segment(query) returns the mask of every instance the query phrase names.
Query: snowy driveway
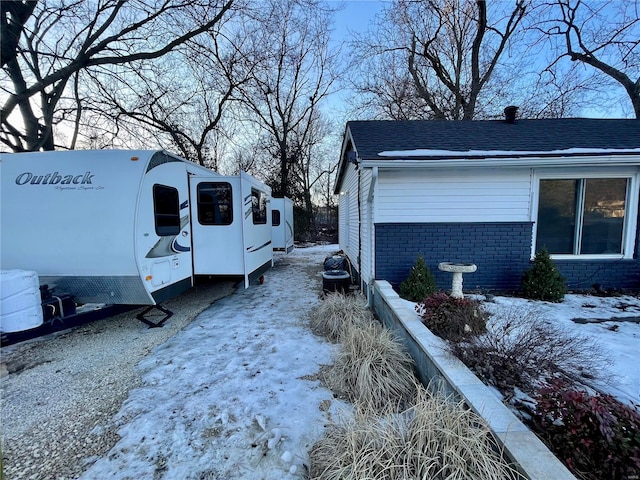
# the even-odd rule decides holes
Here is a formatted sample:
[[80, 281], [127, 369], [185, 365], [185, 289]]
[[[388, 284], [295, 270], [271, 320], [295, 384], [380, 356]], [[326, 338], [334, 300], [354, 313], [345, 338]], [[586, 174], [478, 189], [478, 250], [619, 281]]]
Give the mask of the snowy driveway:
[[266, 274], [265, 284], [241, 290], [219, 301], [203, 312], [186, 327], [146, 357], [139, 366], [143, 385], [131, 391], [114, 421], [119, 425], [120, 440], [105, 457], [97, 459], [85, 472], [81, 479], [231, 479], [235, 478], [270, 479], [303, 478], [311, 445], [321, 437], [329, 416], [336, 406], [332, 393], [314, 379], [321, 365], [330, 363], [332, 347], [325, 339], [313, 335], [308, 326], [307, 315], [320, 299], [322, 261], [336, 246], [297, 249], [287, 256], [278, 256], [275, 268]]

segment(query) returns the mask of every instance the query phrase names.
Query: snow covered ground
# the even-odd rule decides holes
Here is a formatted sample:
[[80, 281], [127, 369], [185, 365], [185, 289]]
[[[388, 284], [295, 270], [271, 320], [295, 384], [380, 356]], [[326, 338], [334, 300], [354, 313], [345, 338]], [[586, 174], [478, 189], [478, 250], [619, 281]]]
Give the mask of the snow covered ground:
[[184, 329], [148, 355], [139, 367], [142, 377], [142, 386], [131, 391], [116, 419], [121, 439], [104, 458], [86, 460], [91, 465], [81, 478], [88, 479], [275, 479], [303, 478], [308, 464], [308, 452], [314, 442], [321, 438], [329, 417], [338, 406], [330, 390], [323, 388], [315, 377], [321, 365], [330, 363], [333, 346], [323, 338], [313, 335], [308, 326], [307, 315], [318, 302], [322, 286], [321, 268], [324, 258], [336, 250], [335, 245], [294, 250], [289, 256], [280, 256], [273, 270], [267, 273], [265, 283], [236, 293], [219, 301], [203, 312]]
[[605, 372], [596, 372], [607, 381], [598, 386], [624, 402], [640, 403], [640, 298], [630, 296], [608, 297], [568, 294], [561, 303], [542, 302], [510, 297], [494, 297], [494, 303], [486, 303], [492, 313], [516, 309], [522, 312], [530, 311], [571, 336], [579, 336], [593, 341], [601, 347], [602, 352], [610, 358], [612, 362]]
[[[181, 331], [150, 353], [140, 365], [142, 385], [132, 391], [114, 420], [119, 427], [120, 440], [105, 457], [85, 459], [87, 469], [81, 479], [134, 479], [145, 478], [182, 479], [292, 479], [305, 477], [310, 446], [322, 436], [325, 425], [338, 414], [341, 404], [316, 378], [321, 365], [330, 363], [334, 346], [310, 332], [307, 316], [319, 300], [322, 260], [338, 248], [330, 246], [298, 248], [289, 256], [279, 256], [274, 270], [266, 274], [266, 284], [239, 291], [213, 304]], [[625, 400], [640, 401], [640, 323], [620, 319], [640, 316], [640, 299], [629, 296], [606, 298], [569, 294], [563, 303], [556, 304], [496, 296], [494, 308], [534, 308], [542, 315], [568, 331], [595, 337], [612, 356], [612, 392]], [[574, 323], [573, 318], [613, 319], [599, 323]]]

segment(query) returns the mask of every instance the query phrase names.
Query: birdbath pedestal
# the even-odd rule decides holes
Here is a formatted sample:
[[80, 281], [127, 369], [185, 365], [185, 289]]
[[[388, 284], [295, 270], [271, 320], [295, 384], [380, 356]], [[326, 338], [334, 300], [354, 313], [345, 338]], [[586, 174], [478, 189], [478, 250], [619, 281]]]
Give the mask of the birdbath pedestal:
[[462, 273], [472, 273], [476, 271], [477, 267], [475, 264], [469, 263], [440, 262], [438, 266], [439, 270], [453, 273], [451, 297], [456, 298], [464, 298], [462, 287], [463, 282]]

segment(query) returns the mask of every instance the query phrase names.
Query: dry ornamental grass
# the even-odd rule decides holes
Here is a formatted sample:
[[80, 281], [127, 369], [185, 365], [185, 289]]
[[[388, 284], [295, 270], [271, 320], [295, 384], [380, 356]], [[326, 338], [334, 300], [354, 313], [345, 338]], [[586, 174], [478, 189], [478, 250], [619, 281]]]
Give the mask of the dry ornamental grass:
[[346, 295], [339, 293], [331, 293], [326, 296], [324, 300], [311, 314], [311, 327], [314, 333], [324, 336], [333, 342], [339, 341], [340, 336], [349, 325], [370, 325], [373, 321], [373, 316], [371, 311], [367, 308], [366, 299], [361, 295]]
[[423, 479], [444, 480], [467, 479], [471, 480], [520, 479], [524, 478], [504, 459], [486, 423], [462, 403], [425, 389], [415, 378], [413, 361], [406, 353], [400, 341], [388, 330], [374, 320], [362, 298], [330, 294], [312, 315], [312, 327], [316, 333], [323, 333], [341, 344], [334, 363], [325, 370], [324, 380], [331, 389], [349, 399], [356, 407], [328, 429], [325, 437], [314, 444], [310, 453], [311, 466], [309, 476], [310, 480], [394, 480]]
[[398, 414], [389, 413], [383, 414], [357, 409], [355, 415], [347, 417], [331, 427], [325, 437], [314, 445], [310, 453], [311, 463], [310, 479], [315, 480], [396, 480], [419, 479], [441, 480], [468, 479], [478, 480], [519, 479], [524, 478], [504, 460], [487, 426], [483, 420], [464, 406], [439, 393], [433, 394], [421, 386], [416, 386], [415, 405]]
[[341, 336], [341, 349], [336, 355], [334, 363], [325, 373], [325, 379], [331, 389], [343, 395], [351, 401], [369, 409], [378, 410], [388, 408], [390, 404], [397, 407], [404, 404], [412, 398], [415, 384], [414, 363], [410, 356], [406, 353], [400, 341], [388, 330], [375, 322], [365, 326], [349, 325]]

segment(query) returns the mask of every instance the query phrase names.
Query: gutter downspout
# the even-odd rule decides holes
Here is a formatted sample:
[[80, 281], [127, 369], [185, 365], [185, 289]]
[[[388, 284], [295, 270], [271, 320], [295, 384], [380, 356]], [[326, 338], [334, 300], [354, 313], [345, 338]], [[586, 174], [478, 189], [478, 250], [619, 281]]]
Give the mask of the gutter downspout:
[[378, 167], [373, 167], [372, 170], [372, 179], [369, 190], [367, 199], [368, 203], [372, 203], [374, 195], [375, 185], [377, 181], [378, 175]]
[[361, 167], [356, 163], [355, 167], [357, 171], [357, 191], [358, 225], [358, 245], [357, 262], [360, 275], [360, 288], [362, 288], [362, 282], [363, 272], [361, 259], [362, 247], [362, 210], [361, 205], [362, 201], [361, 182]]
[[374, 291], [372, 283], [375, 276], [375, 256], [374, 252], [375, 232], [375, 228], [373, 220], [374, 217], [373, 204], [375, 188], [378, 178], [378, 167], [372, 167], [372, 177], [368, 192], [367, 201], [369, 216], [368, 223], [370, 239], [369, 243], [370, 253], [370, 281], [366, 292], [367, 300], [366, 308], [373, 308], [373, 297]]

